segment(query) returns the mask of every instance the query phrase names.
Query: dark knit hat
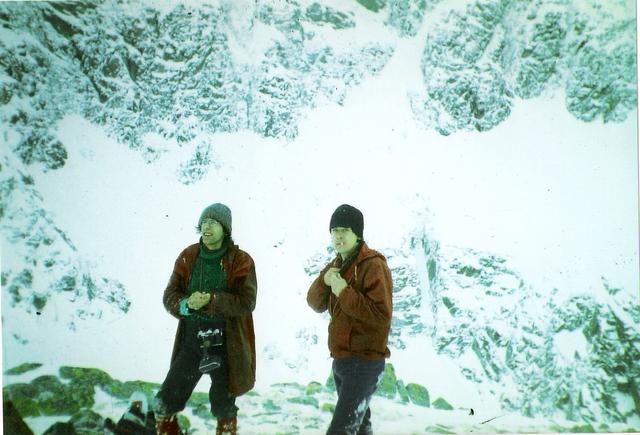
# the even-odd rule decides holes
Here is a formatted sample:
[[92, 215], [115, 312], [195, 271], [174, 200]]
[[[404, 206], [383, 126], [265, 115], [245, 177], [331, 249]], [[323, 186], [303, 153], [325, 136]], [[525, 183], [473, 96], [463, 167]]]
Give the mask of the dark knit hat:
[[219, 222], [222, 226], [224, 230], [227, 235], [231, 235], [232, 231], [232, 217], [230, 209], [226, 205], [219, 203], [214, 203], [203, 210], [199, 219], [197, 227], [200, 230], [203, 220], [208, 218], [213, 219]]
[[363, 237], [364, 224], [363, 215], [359, 210], [352, 206], [347, 204], [343, 204], [338, 207], [331, 216], [330, 225], [330, 231], [336, 227], [350, 228], [361, 240]]

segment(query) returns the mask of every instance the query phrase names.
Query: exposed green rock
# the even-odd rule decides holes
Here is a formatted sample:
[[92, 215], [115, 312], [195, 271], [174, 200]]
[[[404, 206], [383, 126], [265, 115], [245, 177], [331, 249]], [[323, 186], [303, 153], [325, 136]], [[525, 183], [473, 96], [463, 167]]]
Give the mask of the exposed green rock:
[[445, 296], [441, 298], [443, 303], [447, 308], [453, 317], [454, 316], [458, 313], [458, 309], [454, 304], [448, 297]]
[[397, 389], [400, 401], [404, 403], [408, 403], [410, 400], [408, 392], [404, 383], [402, 380], [398, 380], [396, 384]]
[[412, 37], [416, 35], [423, 22], [425, 10], [427, 5], [426, 0], [391, 0], [388, 4], [388, 15], [385, 24], [396, 29], [401, 37]]
[[89, 385], [75, 383], [66, 385], [59, 389], [49, 389], [41, 391], [38, 396], [38, 402], [41, 413], [45, 415], [71, 415], [83, 408], [91, 408], [94, 403], [94, 391], [93, 387]]
[[333, 375], [332, 371], [325, 382], [325, 386], [328, 390], [332, 391], [336, 391], [336, 387], [335, 382]]
[[202, 392], [193, 392], [190, 397], [187, 403], [187, 406], [192, 407], [196, 407], [202, 405], [209, 405], [210, 402], [208, 393]]
[[335, 404], [331, 403], [326, 403], [326, 402], [322, 404], [321, 409], [323, 412], [327, 412], [334, 413], [336, 408]]
[[122, 382], [117, 380], [113, 380], [107, 384], [102, 386], [102, 389], [107, 393], [115, 397], [122, 399], [129, 399], [133, 393], [139, 391], [145, 395], [149, 401], [151, 401], [159, 389], [161, 385], [156, 383], [152, 383], [138, 380]]
[[[182, 414], [178, 414], [177, 419], [178, 419], [178, 423], [181, 429], [187, 431], [188, 434], [188, 430], [191, 426], [190, 420], [184, 415]], [[211, 418], [211, 414], [209, 413], [210, 418]]]
[[211, 414], [210, 405], [208, 404], [202, 404], [193, 408], [192, 411], [194, 415], [206, 420], [209, 420], [213, 419], [213, 415]]
[[61, 378], [84, 383], [88, 383], [91, 385], [97, 385], [101, 386], [110, 384], [113, 381], [110, 375], [102, 370], [95, 368], [89, 368], [65, 366], [60, 366], [59, 373]]
[[425, 428], [425, 433], [429, 433], [454, 434], [457, 433], [454, 429], [448, 426], [438, 424], [434, 426], [429, 426]]
[[21, 383], [5, 385], [2, 389], [2, 395], [4, 396], [4, 400], [14, 400], [20, 398], [34, 398], [38, 393], [38, 388], [33, 385], [20, 382]]
[[322, 391], [322, 384], [318, 382], [313, 381], [308, 384], [305, 390], [305, 394], [310, 395], [312, 395]]
[[594, 433], [596, 432], [594, 428], [591, 424], [587, 424], [583, 425], [576, 425], [572, 427], [569, 430], [569, 432], [576, 433]]
[[387, 2], [387, 0], [356, 0], [358, 3], [367, 9], [373, 12], [377, 12], [379, 11], [386, 6]]
[[319, 403], [318, 399], [312, 396], [300, 396], [298, 397], [287, 398], [287, 402], [294, 403], [308, 405], [318, 408], [319, 407]]
[[516, 95], [525, 98], [532, 98], [540, 95], [552, 75], [556, 72], [557, 64], [561, 57], [561, 49], [566, 36], [566, 31], [563, 27], [562, 22], [563, 17], [561, 13], [554, 12], [545, 14], [543, 21], [535, 23], [531, 39], [521, 48], [520, 59], [520, 69], [517, 74], [515, 90]]
[[433, 258], [429, 258], [427, 261], [427, 269], [428, 277], [430, 282], [434, 281], [436, 275], [437, 267], [435, 260]]
[[69, 421], [74, 427], [79, 434], [85, 434], [87, 435], [101, 433], [104, 428], [104, 419], [101, 415], [90, 409], [82, 409], [74, 414]]
[[281, 387], [295, 389], [301, 392], [301, 393], [304, 392], [306, 387], [298, 383], [294, 382], [285, 382], [281, 383], [275, 383], [270, 386], [277, 388], [283, 388]]
[[65, 385], [65, 397], [69, 400], [75, 403], [81, 408], [90, 408], [94, 405], [95, 401], [95, 390], [92, 384], [73, 381]]
[[446, 410], [453, 410], [454, 408], [444, 399], [439, 397], [434, 401], [432, 403], [432, 407], [437, 409]]
[[36, 397], [38, 393], [38, 388], [32, 385], [24, 383], [17, 383], [4, 386], [3, 389], [3, 399], [12, 401], [14, 406], [22, 417], [38, 416], [40, 413]]
[[[486, 131], [501, 123], [510, 115], [514, 97], [535, 98], [549, 88], [564, 87], [565, 101], [568, 111], [578, 119], [588, 122], [599, 119], [605, 122], [622, 122], [637, 105], [635, 33], [636, 22], [629, 2], [627, 12], [604, 14], [596, 3], [591, 7], [575, 7], [572, 2], [555, 3], [556, 7], [547, 9], [545, 2], [513, 2], [497, 0], [478, 0], [467, 5], [466, 10], [452, 10], [445, 19], [430, 26], [422, 60], [425, 94], [412, 101], [414, 112], [426, 126], [446, 135], [458, 130]], [[388, 19], [388, 25], [404, 30], [404, 35], [411, 35], [421, 24], [419, 1], [398, 0], [389, 4], [391, 10], [398, 10], [399, 21]]]
[[40, 415], [40, 410], [38, 402], [36, 400], [27, 398], [19, 398], [14, 400], [14, 404], [16, 408], [23, 417], [35, 417]]
[[266, 399], [268, 400], [264, 401], [262, 405], [265, 410], [269, 412], [277, 411], [281, 410], [281, 407], [276, 404], [272, 399]]
[[45, 375], [34, 379], [31, 383], [38, 391], [36, 398], [40, 412], [44, 415], [72, 415], [84, 407], [92, 407], [94, 403], [94, 391], [93, 386], [84, 383], [72, 382], [68, 384], [64, 384], [55, 376], [49, 375]]
[[[25, 416], [52, 415], [76, 415], [78, 419], [82, 419], [81, 425], [89, 424], [87, 420], [96, 420], [96, 416], [85, 412], [93, 407], [95, 392], [94, 385], [99, 385], [105, 392], [119, 399], [129, 399], [134, 392], [139, 391], [144, 393], [151, 402], [160, 384], [138, 381], [121, 382], [113, 379], [105, 372], [98, 369], [62, 366], [59, 371], [61, 377], [70, 382], [64, 383], [57, 377], [52, 375], [45, 375], [35, 378], [28, 384], [23, 383], [7, 385], [2, 389], [5, 397], [12, 401], [21, 414]], [[195, 398], [196, 402], [199, 397], [196, 392]]]
[[[525, 354], [520, 350], [513, 356], [527, 365], [527, 371], [521, 375], [518, 385], [521, 395], [517, 402], [506, 401], [509, 408], [522, 410], [525, 415], [563, 413], [568, 420], [581, 421], [597, 421], [596, 412], [602, 413], [601, 421], [612, 422], [623, 422], [627, 419], [618, 409], [618, 394], [628, 395], [633, 401], [636, 413], [640, 412], [640, 389], [636, 380], [640, 378], [640, 367], [637, 363], [640, 358], [640, 350], [634, 345], [640, 338], [637, 326], [623, 322], [617, 314], [618, 310], [631, 318], [636, 325], [640, 323], [640, 307], [628, 303], [620, 293], [611, 297], [605, 305], [589, 295], [576, 295], [560, 301], [552, 300], [548, 303], [548, 333], [536, 347], [529, 345]], [[556, 350], [553, 346], [553, 336], [562, 331], [581, 333], [585, 339], [586, 353], [567, 363], [559, 363]], [[598, 401], [589, 403], [586, 395], [582, 393], [586, 389], [598, 394]], [[593, 367], [599, 367], [598, 373], [593, 371]], [[540, 397], [547, 399], [540, 404]], [[540, 383], [540, 379], [545, 379], [546, 383]], [[575, 385], [582, 386], [578, 390]]]
[[412, 403], [420, 406], [429, 407], [430, 403], [428, 390], [423, 386], [419, 384], [413, 383], [408, 383], [406, 387], [407, 392]]
[[379, 383], [375, 394], [379, 396], [385, 397], [391, 399], [395, 398], [397, 386], [396, 388], [397, 379], [395, 373], [395, 369], [391, 363], [386, 363], [382, 377]]
[[54, 392], [60, 392], [64, 387], [59, 378], [53, 375], [42, 375], [32, 380], [31, 384], [39, 390], [46, 390]]
[[34, 307], [37, 311], [37, 314], [40, 314], [40, 310], [41, 312], [45, 306], [48, 300], [48, 296], [46, 295], [34, 293], [33, 295], [32, 293], [32, 303]]
[[25, 373], [36, 369], [42, 366], [42, 364], [40, 363], [24, 363], [17, 366], [7, 370], [5, 372], [6, 375], [17, 375]]
[[478, 277], [480, 276], [482, 272], [481, 270], [469, 265], [465, 265], [461, 267], [460, 267], [457, 272], [466, 276], [471, 277]]
[[326, 6], [323, 6], [318, 3], [312, 3], [306, 10], [305, 17], [314, 22], [322, 24], [327, 24], [336, 29], [343, 29], [355, 27], [355, 23], [348, 14], [338, 11]]
[[[599, 118], [606, 122], [620, 122], [627, 118], [628, 112], [637, 107], [636, 63], [635, 38], [633, 37], [636, 25], [635, 19], [628, 19], [608, 28], [597, 38], [593, 38], [593, 43], [584, 37], [582, 45], [577, 51], [572, 59], [570, 73], [566, 83], [566, 107], [576, 118], [589, 122]], [[596, 32], [602, 32], [601, 28]]]

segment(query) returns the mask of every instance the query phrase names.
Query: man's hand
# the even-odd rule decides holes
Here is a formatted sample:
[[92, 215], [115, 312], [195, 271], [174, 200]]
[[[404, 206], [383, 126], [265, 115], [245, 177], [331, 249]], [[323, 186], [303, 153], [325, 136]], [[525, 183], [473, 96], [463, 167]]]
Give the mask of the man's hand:
[[326, 285], [331, 286], [332, 282], [335, 280], [336, 276], [339, 276], [339, 268], [335, 267], [330, 267], [326, 272], [323, 279], [325, 284]]
[[348, 284], [347, 283], [339, 274], [331, 286], [331, 288], [332, 292], [337, 296], [339, 296], [342, 291], [346, 288]]
[[324, 280], [325, 284], [330, 286], [333, 293], [338, 297], [342, 291], [347, 287], [347, 282], [342, 277], [339, 272], [338, 268], [333, 267], [326, 272], [324, 276]]
[[194, 310], [198, 310], [204, 306], [208, 303], [211, 297], [210, 293], [199, 292], [195, 292], [191, 294], [188, 300], [187, 305], [190, 309]]

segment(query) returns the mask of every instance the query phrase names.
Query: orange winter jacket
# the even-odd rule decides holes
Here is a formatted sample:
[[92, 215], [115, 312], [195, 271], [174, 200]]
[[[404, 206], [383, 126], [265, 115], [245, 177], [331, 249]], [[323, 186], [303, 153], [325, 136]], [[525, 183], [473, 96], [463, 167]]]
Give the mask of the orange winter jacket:
[[329, 310], [330, 316], [328, 345], [332, 357], [360, 356], [372, 359], [382, 359], [391, 356], [387, 345], [392, 315], [392, 282], [391, 273], [384, 256], [378, 252], [369, 248], [364, 242], [355, 260], [342, 274], [348, 285], [337, 297], [331, 292], [331, 288], [324, 283], [324, 275], [330, 267], [340, 267], [342, 262], [339, 255], [324, 268], [309, 288], [307, 295], [307, 302], [317, 313]]
[[[257, 287], [255, 266], [251, 257], [236, 245], [231, 245], [222, 258], [222, 265], [227, 281], [226, 291], [213, 294], [211, 301], [202, 310], [206, 315], [221, 314], [226, 318], [226, 344], [229, 367], [229, 393], [234, 396], [239, 396], [252, 389], [255, 383], [256, 358], [254, 329], [252, 315], [256, 302]], [[183, 250], [175, 261], [174, 269], [163, 295], [163, 303], [168, 312], [180, 320], [175, 339], [172, 360], [177, 356], [184, 331], [185, 320], [179, 313], [179, 304], [181, 299], [188, 297], [187, 290], [188, 281], [200, 247], [199, 242]]]

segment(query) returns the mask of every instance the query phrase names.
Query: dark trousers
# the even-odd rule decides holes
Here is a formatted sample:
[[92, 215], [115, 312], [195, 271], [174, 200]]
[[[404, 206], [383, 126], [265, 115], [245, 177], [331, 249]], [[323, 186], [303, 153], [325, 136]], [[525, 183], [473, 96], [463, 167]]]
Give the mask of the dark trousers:
[[328, 435], [340, 434], [359, 435], [372, 434], [371, 421], [371, 412], [369, 408], [369, 404], [385, 365], [384, 359], [372, 360], [360, 357], [335, 358], [332, 365], [333, 375], [338, 395], [338, 399], [331, 423], [327, 432]]
[[[156, 397], [159, 414], [171, 415], [183, 410], [189, 398], [202, 375], [198, 368], [202, 355], [199, 341], [197, 337], [198, 325], [187, 324], [185, 330], [183, 342], [177, 357], [172, 361], [170, 369]], [[228, 360], [224, 345], [214, 352], [222, 356], [222, 365], [210, 373], [211, 383], [209, 394], [212, 415], [217, 418], [228, 418], [236, 416], [238, 409], [235, 405], [235, 398], [228, 393]]]

